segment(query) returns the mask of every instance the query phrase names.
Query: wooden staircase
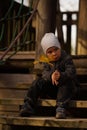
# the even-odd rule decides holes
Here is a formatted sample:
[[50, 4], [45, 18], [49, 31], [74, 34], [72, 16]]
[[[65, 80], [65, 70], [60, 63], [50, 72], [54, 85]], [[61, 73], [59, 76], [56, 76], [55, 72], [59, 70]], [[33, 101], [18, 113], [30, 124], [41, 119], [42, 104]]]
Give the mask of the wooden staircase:
[[76, 66], [77, 74], [78, 79], [80, 83], [79, 92], [77, 95], [77, 97], [72, 100], [70, 104], [69, 115], [67, 118], [68, 119], [55, 119], [55, 100], [51, 99], [39, 99], [38, 102], [38, 106], [37, 115], [34, 117], [21, 117], [19, 116], [19, 112], [20, 108], [23, 103], [24, 97], [26, 94], [28, 89], [32, 82], [36, 77], [36, 74], [34, 73], [30, 74], [26, 73], [7, 73], [9, 72], [0, 73], [0, 130], [15, 130], [15, 129], [19, 130], [26, 129], [26, 130], [31, 129], [52, 129], [50, 128], [57, 129], [87, 129], [87, 57], [73, 57], [73, 60]]

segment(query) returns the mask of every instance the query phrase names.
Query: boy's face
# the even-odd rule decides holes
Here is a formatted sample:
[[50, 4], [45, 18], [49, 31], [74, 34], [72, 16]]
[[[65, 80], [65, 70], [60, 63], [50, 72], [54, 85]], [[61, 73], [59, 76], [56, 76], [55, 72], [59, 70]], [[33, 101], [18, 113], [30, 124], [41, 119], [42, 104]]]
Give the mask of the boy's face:
[[46, 54], [49, 60], [51, 61], [55, 61], [59, 60], [59, 59], [61, 55], [61, 50], [58, 48], [54, 46], [55, 47], [51, 47], [47, 49]]

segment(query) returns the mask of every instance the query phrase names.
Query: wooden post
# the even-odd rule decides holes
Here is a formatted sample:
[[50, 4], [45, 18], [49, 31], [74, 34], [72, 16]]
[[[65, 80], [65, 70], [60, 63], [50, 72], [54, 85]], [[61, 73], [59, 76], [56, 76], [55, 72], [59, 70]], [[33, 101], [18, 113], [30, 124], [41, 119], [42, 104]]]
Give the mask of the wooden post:
[[80, 11], [79, 18], [78, 31], [78, 37], [77, 50], [77, 54], [86, 55], [87, 55], [87, 0], [80, 0]]
[[71, 19], [71, 14], [68, 13], [67, 18], [68, 23], [67, 26], [67, 39], [65, 47], [65, 49], [67, 52], [67, 53], [71, 54], [71, 26], [70, 22], [72, 18]]
[[56, 20], [56, 10], [57, 0], [40, 0], [39, 2], [37, 15], [36, 20], [36, 60], [39, 56], [39, 55], [43, 53], [42, 49], [40, 45], [41, 39], [46, 32], [55, 32]]
[[63, 35], [62, 22], [62, 14], [60, 10], [60, 7], [59, 0], [57, 2], [57, 17], [56, 21], [58, 21], [56, 23], [58, 36], [59, 42], [61, 43], [61, 47], [64, 49], [65, 49], [64, 46], [64, 39]]

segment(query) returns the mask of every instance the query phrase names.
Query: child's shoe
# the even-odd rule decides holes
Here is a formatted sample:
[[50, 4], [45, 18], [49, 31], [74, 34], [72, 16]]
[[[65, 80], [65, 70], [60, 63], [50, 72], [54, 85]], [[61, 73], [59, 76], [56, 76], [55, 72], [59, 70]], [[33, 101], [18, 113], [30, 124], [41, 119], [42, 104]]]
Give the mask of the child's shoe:
[[60, 107], [59, 106], [56, 110], [56, 118], [58, 119], [62, 119], [66, 118], [65, 109]]

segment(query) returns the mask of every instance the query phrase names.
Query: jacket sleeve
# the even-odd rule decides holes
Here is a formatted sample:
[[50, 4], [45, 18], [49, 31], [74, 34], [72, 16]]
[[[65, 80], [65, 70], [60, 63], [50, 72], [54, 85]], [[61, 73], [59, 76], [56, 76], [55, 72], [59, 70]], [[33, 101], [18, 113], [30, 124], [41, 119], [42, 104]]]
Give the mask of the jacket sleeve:
[[51, 81], [51, 76], [54, 70], [55, 69], [49, 66], [51, 65], [47, 64], [44, 64], [42, 75], [42, 79], [43, 77], [46, 81], [47, 80]]
[[76, 74], [76, 69], [71, 56], [67, 56], [64, 62], [64, 71], [60, 72], [60, 77], [59, 81], [60, 83], [65, 82], [65, 81], [70, 79], [73, 80], [75, 78]]

